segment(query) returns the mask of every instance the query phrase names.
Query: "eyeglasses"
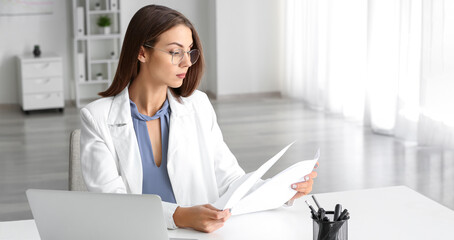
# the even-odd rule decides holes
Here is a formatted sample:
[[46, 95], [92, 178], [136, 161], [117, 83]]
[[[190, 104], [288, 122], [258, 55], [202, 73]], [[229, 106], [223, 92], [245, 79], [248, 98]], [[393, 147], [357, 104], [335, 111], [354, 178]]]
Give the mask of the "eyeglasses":
[[182, 49], [178, 49], [174, 51], [169, 51], [162, 49], [156, 48], [145, 43], [143, 46], [161, 51], [169, 54], [172, 55], [171, 63], [174, 65], [177, 65], [181, 63], [183, 59], [185, 54], [187, 53], [191, 62], [191, 65], [195, 64], [197, 61], [200, 55], [200, 51], [197, 49], [193, 49], [189, 51], [185, 51]]

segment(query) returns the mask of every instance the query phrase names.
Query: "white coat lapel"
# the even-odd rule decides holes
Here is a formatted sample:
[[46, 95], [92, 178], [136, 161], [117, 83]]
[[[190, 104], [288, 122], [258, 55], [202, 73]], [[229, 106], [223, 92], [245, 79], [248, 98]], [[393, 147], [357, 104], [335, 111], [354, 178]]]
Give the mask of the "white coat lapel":
[[190, 146], [191, 142], [188, 142], [187, 135], [185, 129], [185, 124], [189, 117], [188, 112], [189, 114], [188, 106], [181, 97], [179, 102], [172, 94], [168, 89], [167, 96], [171, 110], [168, 150], [167, 161], [167, 169], [172, 186], [176, 201], [179, 203], [187, 203], [186, 197], [188, 199], [187, 190], [180, 186], [183, 185], [181, 177], [184, 175], [179, 175], [175, 172], [177, 171], [176, 166], [182, 163], [181, 161], [186, 159]]
[[170, 90], [168, 90], [167, 95], [168, 101], [169, 99], [169, 104], [171, 111], [169, 135], [168, 154], [168, 164], [173, 158], [175, 151], [181, 147], [179, 143], [181, 138], [178, 135], [183, 133], [181, 127], [183, 127], [184, 119], [188, 112], [187, 108], [184, 104], [184, 102], [182, 98], [179, 100], [173, 96]]
[[142, 187], [143, 175], [141, 158], [136, 136], [134, 130], [131, 116], [128, 90], [128, 86], [123, 91], [114, 97], [109, 114], [107, 122], [115, 148], [116, 149], [119, 161], [121, 174], [126, 178], [129, 189], [131, 193], [138, 194], [142, 194]]

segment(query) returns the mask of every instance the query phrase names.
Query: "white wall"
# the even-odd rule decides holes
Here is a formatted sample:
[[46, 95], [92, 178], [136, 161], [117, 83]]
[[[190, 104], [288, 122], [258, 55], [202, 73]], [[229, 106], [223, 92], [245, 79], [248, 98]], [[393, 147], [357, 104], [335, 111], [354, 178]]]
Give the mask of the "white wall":
[[275, 92], [280, 92], [281, 84], [283, 77], [283, 62], [284, 13], [284, 1], [266, 0], [216, 0], [216, 27], [217, 76], [217, 96], [237, 94]]
[[217, 48], [216, 29], [216, 1], [212, 0], [208, 0], [208, 37], [207, 46], [204, 46], [205, 54], [207, 59], [206, 64], [206, 68], [208, 69], [207, 74], [207, 81], [206, 90], [216, 96], [217, 94], [217, 51], [216, 53]]
[[13, 16], [0, 16], [0, 104], [11, 104], [18, 103], [17, 84], [18, 79], [16, 61], [15, 56], [33, 52], [33, 45], [40, 45], [41, 52], [55, 52], [62, 56], [63, 61], [64, 81], [64, 89], [65, 99], [71, 98], [70, 91], [73, 87], [72, 52], [72, 40], [71, 36], [72, 26], [72, 22], [71, 1], [54, 1], [54, 5], [53, 14], [43, 15]]

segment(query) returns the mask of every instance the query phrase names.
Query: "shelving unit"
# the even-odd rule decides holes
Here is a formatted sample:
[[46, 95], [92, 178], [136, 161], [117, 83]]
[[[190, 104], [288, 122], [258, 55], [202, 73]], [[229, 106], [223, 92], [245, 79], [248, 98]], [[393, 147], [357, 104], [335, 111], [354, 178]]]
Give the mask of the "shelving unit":
[[[119, 0], [72, 0], [73, 6], [73, 17], [74, 29], [73, 34], [74, 38], [73, 47], [75, 72], [76, 107], [82, 107], [99, 97], [97, 93], [106, 89], [110, 85], [115, 73], [117, 67], [122, 38], [120, 28], [120, 11]], [[100, 16], [107, 16], [111, 19], [110, 32], [106, 34], [102, 28], [96, 24]]]

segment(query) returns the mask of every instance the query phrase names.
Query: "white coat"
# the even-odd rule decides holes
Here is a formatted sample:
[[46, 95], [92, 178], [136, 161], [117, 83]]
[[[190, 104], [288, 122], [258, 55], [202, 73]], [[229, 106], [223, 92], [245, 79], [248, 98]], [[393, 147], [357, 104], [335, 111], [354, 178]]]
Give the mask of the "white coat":
[[[236, 159], [225, 143], [216, 119], [216, 115], [206, 94], [196, 90], [191, 96], [182, 99], [178, 102], [169, 91], [167, 95], [171, 110], [168, 151], [168, 173], [177, 204], [163, 202], [164, 213], [168, 228], [176, 228], [173, 218], [173, 214], [177, 206], [191, 206], [215, 202], [228, 188], [234, 181], [244, 175], [244, 171], [238, 164]], [[103, 98], [93, 102], [81, 109], [82, 126], [81, 131], [81, 163], [83, 177], [89, 191], [109, 193], [123, 193], [142, 194], [142, 184], [143, 178], [142, 163], [131, 115], [128, 88], [127, 86], [122, 92], [113, 97]]]

